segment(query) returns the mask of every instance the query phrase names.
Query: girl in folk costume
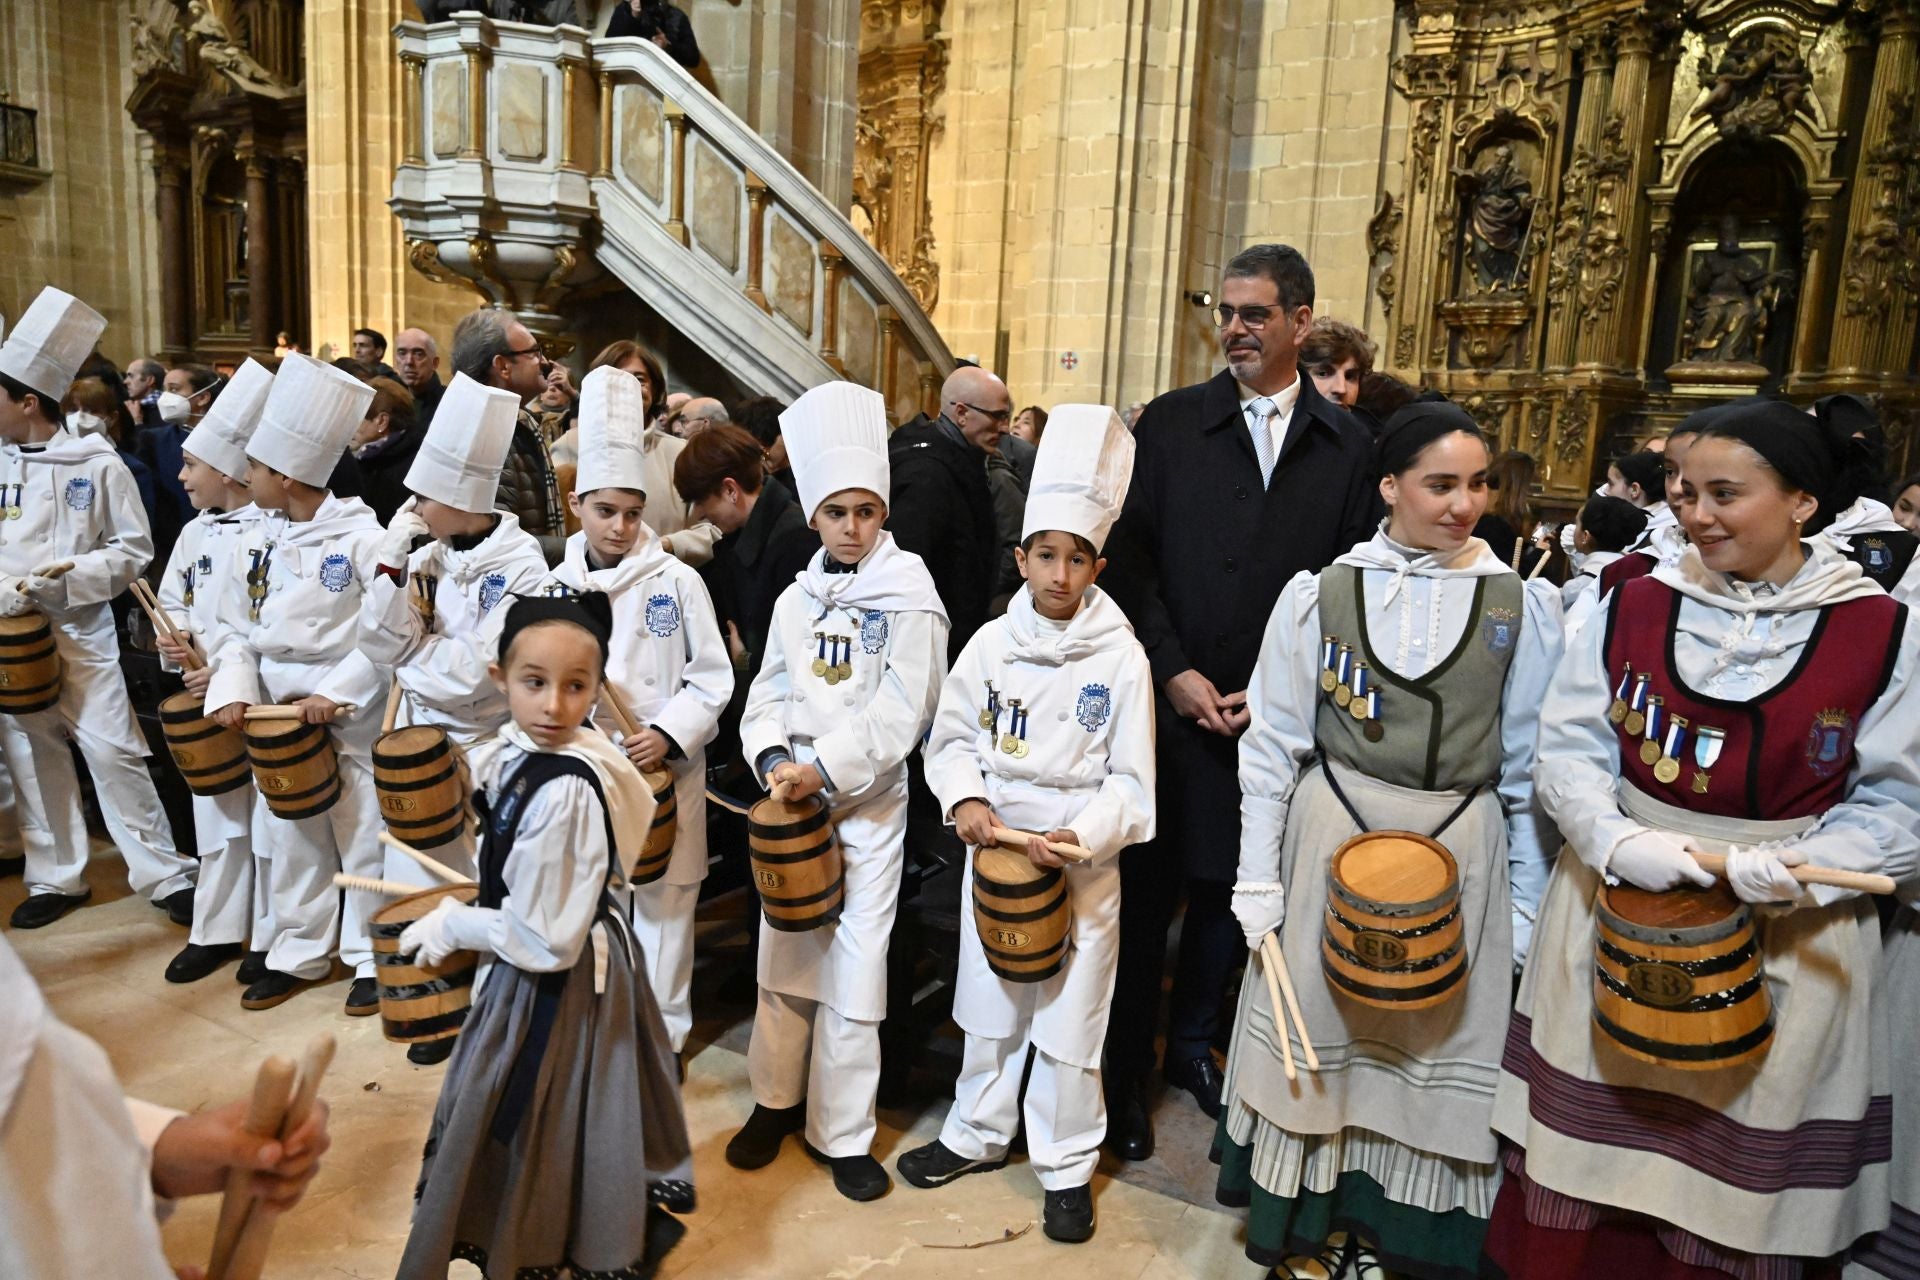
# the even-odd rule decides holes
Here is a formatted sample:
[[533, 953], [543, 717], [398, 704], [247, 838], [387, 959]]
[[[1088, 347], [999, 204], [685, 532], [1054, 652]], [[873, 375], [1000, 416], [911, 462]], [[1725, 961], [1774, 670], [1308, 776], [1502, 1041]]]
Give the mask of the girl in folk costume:
[[1843, 466], [1849, 476], [1849, 491], [1857, 487], [1859, 494], [1845, 509], [1816, 516], [1817, 531], [1847, 558], [1860, 565], [1864, 574], [1903, 603], [1911, 604], [1920, 591], [1920, 559], [1914, 555], [1920, 539], [1895, 520], [1891, 508], [1876, 493], [1884, 496], [1888, 450], [1884, 431], [1871, 407], [1858, 396], [1843, 394], [1820, 398], [1808, 412], [1821, 420], [1830, 433], [1848, 440], [1849, 455]]
[[[1508, 1172], [1486, 1247], [1502, 1273], [1528, 1279], [1623, 1274], [1780, 1280], [1832, 1273], [1831, 1258], [1888, 1221], [1890, 1090], [1878, 923], [1870, 901], [1831, 886], [1801, 886], [1788, 869], [1803, 863], [1910, 878], [1920, 857], [1920, 784], [1911, 747], [1920, 709], [1912, 678], [1920, 646], [1902, 608], [1821, 540], [1800, 537], [1824, 504], [1843, 509], [1852, 497], [1833, 482], [1849, 443], [1787, 404], [1752, 401], [1706, 428], [1685, 460], [1683, 514], [1692, 548], [1680, 563], [1623, 586], [1569, 654], [1545, 699], [1537, 774], [1543, 801], [1569, 840], [1544, 901], [1494, 1104]], [[1635, 949], [1659, 943], [1661, 922], [1684, 918], [1696, 958], [1652, 963]], [[1726, 854], [1727, 893], [1700, 867], [1692, 851]]]
[[[1682, 501], [1681, 472], [1687, 454], [1703, 429], [1735, 404], [1725, 402], [1694, 411], [1669, 432], [1658, 455], [1641, 451], [1610, 470], [1610, 478], [1623, 467], [1638, 474], [1657, 468], [1665, 500], [1646, 505], [1638, 503], [1649, 517], [1643, 534], [1623, 554], [1599, 573], [1596, 584], [1589, 587], [1581, 614], [1581, 622], [1619, 583], [1651, 573], [1656, 566], [1677, 564], [1687, 548], [1686, 535], [1677, 515]], [[1611, 483], [1605, 492], [1624, 500], [1635, 501], [1627, 492], [1615, 490]]]
[[[184, 441], [180, 483], [199, 514], [179, 531], [157, 594], [161, 606], [186, 640], [184, 646], [165, 634], [155, 637], [165, 666], [181, 672], [186, 691], [204, 699], [213, 673], [207, 661], [231, 632], [233, 619], [220, 614], [225, 582], [242, 574], [243, 548], [282, 521], [255, 506], [244, 480], [247, 470], [246, 448], [272, 386], [273, 374], [250, 358], [234, 374], [227, 388]], [[239, 786], [216, 795], [193, 795], [192, 804], [200, 864], [190, 942], [167, 967], [165, 978], [178, 984], [200, 980], [245, 949], [239, 979], [249, 984], [264, 975], [266, 952], [272, 940], [267, 871], [252, 838], [257, 796], [250, 777]]]
[[119, 666], [119, 647], [109, 604], [151, 561], [154, 547], [133, 479], [104, 435], [76, 436], [63, 427], [59, 405], [107, 322], [83, 302], [49, 287], [36, 298], [0, 347], [0, 595], [0, 617], [45, 616], [64, 673], [56, 704], [26, 713], [16, 705], [30, 690], [12, 689], [13, 712], [0, 716], [0, 750], [17, 789], [29, 897], [12, 913], [12, 928], [35, 928], [49, 924], [91, 896], [83, 875], [89, 844], [70, 744], [77, 745], [91, 774], [110, 835], [126, 862], [130, 883], [184, 927], [192, 922], [194, 863], [177, 852], [144, 759], [151, 752], [137, 725]]
[[[1105, 562], [1099, 556], [1130, 481], [1135, 444], [1116, 413], [1102, 405], [1066, 405], [1054, 411], [1036, 459], [1017, 560], [1028, 587], [967, 643], [944, 685], [927, 751], [929, 787], [971, 848], [995, 846], [995, 826], [1041, 833], [1016, 850], [1038, 870], [1066, 873], [1072, 916], [1064, 964], [1043, 981], [1009, 981], [993, 972], [978, 930], [963, 926], [955, 1018], [967, 1032], [964, 1065], [940, 1138], [899, 1158], [898, 1171], [912, 1185], [929, 1187], [1003, 1164], [1024, 1112], [1029, 1156], [1044, 1189], [1044, 1232], [1055, 1241], [1084, 1242], [1095, 1227], [1090, 1182], [1106, 1127], [1100, 1061], [1116, 970], [1120, 898], [1119, 853], [1154, 834], [1153, 686], [1146, 656], [1123, 613], [1094, 583]], [[1046, 842], [1077, 844], [1096, 854], [1092, 862], [1065, 864]], [[1021, 1104], [1030, 1047], [1034, 1057]]]
[[[563, 561], [547, 578], [548, 593], [605, 592], [615, 616], [606, 682], [641, 727], [623, 742], [626, 755], [642, 772], [672, 774], [677, 834], [663, 873], [649, 867], [633, 888], [632, 924], [645, 956], [648, 977], [675, 1053], [683, 1049], [690, 1029], [694, 918], [700, 884], [707, 874], [705, 751], [733, 689], [733, 670], [709, 595], [699, 573], [667, 551], [642, 518], [647, 505], [643, 388], [634, 377], [609, 365], [592, 370], [582, 382], [579, 421], [580, 451], [571, 506], [583, 528], [568, 538]], [[620, 724], [608, 697], [598, 707], [595, 723], [620, 739]]]
[[466, 905], [449, 896], [402, 934], [400, 950], [437, 965], [458, 950], [479, 952], [483, 963], [472, 1007], [457, 1039], [427, 1140], [412, 1229], [397, 1273], [401, 1280], [444, 1280], [451, 1259], [466, 1259], [495, 1280], [542, 1276], [649, 1277], [684, 1228], [660, 1209], [691, 1210], [694, 1201], [691, 1153], [671, 1052], [616, 890], [632, 871], [653, 819], [653, 794], [617, 747], [583, 724], [601, 690], [612, 618], [604, 595], [574, 597], [518, 599], [508, 606], [492, 676], [508, 701], [509, 722], [470, 756], [483, 828], [478, 901]]
[[[1559, 596], [1550, 583], [1521, 580], [1471, 533], [1487, 502], [1488, 443], [1466, 412], [1444, 401], [1419, 401], [1394, 413], [1376, 444], [1380, 491], [1390, 511], [1379, 532], [1316, 576], [1296, 576], [1279, 597], [1249, 692], [1250, 726], [1240, 748], [1243, 835], [1233, 909], [1253, 950], [1276, 932], [1321, 1069], [1285, 1079], [1282, 1039], [1262, 980], [1248, 978], [1229, 1057], [1219, 1198], [1251, 1206], [1246, 1253], [1281, 1277], [1330, 1277], [1350, 1257], [1365, 1276], [1380, 1263], [1419, 1277], [1473, 1277], [1500, 1176], [1488, 1116], [1510, 1009], [1514, 969], [1525, 957], [1554, 838], [1534, 799], [1531, 774], [1539, 704], [1561, 648]], [[1401, 933], [1362, 914], [1377, 890], [1351, 869], [1369, 857], [1355, 838], [1382, 828], [1424, 837], [1430, 885], [1403, 901], [1435, 900], [1435, 907], [1379, 909], [1415, 921]], [[1353, 1238], [1323, 1245], [1338, 1230]]]
[[790, 785], [789, 800], [820, 793], [830, 807], [844, 857], [844, 903], [837, 925], [799, 933], [761, 928], [758, 968], [759, 1000], [748, 1058], [755, 1110], [725, 1152], [734, 1167], [756, 1169], [773, 1160], [785, 1135], [804, 1128], [808, 1152], [831, 1167], [836, 1188], [855, 1201], [877, 1198], [890, 1187], [886, 1172], [871, 1155], [880, 1064], [879, 1025], [886, 1012], [886, 955], [902, 873], [906, 816], [906, 759], [927, 728], [945, 672], [948, 618], [922, 561], [899, 548], [885, 530], [889, 481], [885, 408], [879, 392], [836, 381], [808, 391], [780, 417], [803, 508], [824, 546], [775, 606], [764, 663], [749, 692], [741, 729], [744, 755], [768, 782]]
[[260, 702], [293, 703], [307, 724], [329, 726], [340, 781], [338, 798], [321, 813], [296, 819], [263, 812], [255, 838], [270, 863], [270, 904], [274, 921], [266, 971], [242, 996], [246, 1009], [269, 1009], [329, 974], [335, 952], [355, 972], [345, 1006], [351, 1016], [371, 1015], [379, 1007], [366, 916], [380, 904], [370, 893], [336, 890], [331, 879], [337, 871], [377, 879], [382, 870], [378, 806], [371, 775], [371, 748], [380, 727], [388, 674], [360, 648], [361, 597], [383, 532], [372, 512], [360, 499], [338, 499], [325, 487], [374, 393], [356, 378], [308, 357], [292, 354], [283, 361], [247, 449], [249, 486], [258, 507], [284, 516], [284, 524], [262, 521], [245, 541], [217, 608], [230, 629], [214, 653], [205, 705], [224, 725], [243, 729], [246, 708]]

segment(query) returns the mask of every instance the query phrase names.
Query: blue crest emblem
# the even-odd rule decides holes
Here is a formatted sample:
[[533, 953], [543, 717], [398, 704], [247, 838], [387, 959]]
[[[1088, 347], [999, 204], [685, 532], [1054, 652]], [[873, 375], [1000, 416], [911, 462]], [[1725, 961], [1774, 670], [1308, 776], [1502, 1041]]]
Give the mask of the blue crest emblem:
[[484, 576], [480, 584], [479, 599], [479, 607], [482, 614], [488, 613], [498, 604], [505, 594], [506, 580], [504, 573], [494, 572]]
[[1875, 573], [1883, 573], [1891, 569], [1893, 561], [1893, 552], [1885, 541], [1877, 538], [1863, 539], [1862, 544], [1866, 570]]
[[1806, 749], [1807, 764], [1815, 776], [1823, 779], [1832, 777], [1845, 767], [1852, 755], [1856, 728], [1853, 718], [1845, 710], [1825, 709], [1816, 715], [1810, 728]]
[[319, 572], [319, 581], [329, 591], [335, 593], [343, 592], [353, 581], [353, 570], [351, 562], [346, 555], [337, 553], [326, 556], [322, 561]]
[[860, 639], [863, 651], [868, 654], [880, 654], [887, 643], [889, 633], [889, 623], [887, 613], [875, 611], [870, 611], [863, 614], [860, 626]]
[[64, 488], [63, 498], [66, 505], [76, 511], [87, 511], [92, 507], [95, 497], [95, 485], [91, 479], [84, 477], [73, 477], [68, 480]]
[[1110, 718], [1112, 708], [1110, 687], [1102, 684], [1087, 684], [1080, 690], [1076, 706], [1076, 718], [1087, 732], [1092, 733], [1100, 729]]
[[564, 598], [576, 594], [573, 590], [560, 581], [550, 581], [543, 587], [543, 594], [549, 598]]
[[657, 637], [669, 637], [678, 630], [681, 620], [681, 612], [675, 597], [669, 594], [658, 594], [648, 598], [645, 611], [645, 623], [650, 633]]
[[1491, 608], [1486, 611], [1482, 624], [1483, 638], [1490, 653], [1499, 654], [1511, 648], [1516, 638], [1518, 628], [1516, 611], [1499, 608]]

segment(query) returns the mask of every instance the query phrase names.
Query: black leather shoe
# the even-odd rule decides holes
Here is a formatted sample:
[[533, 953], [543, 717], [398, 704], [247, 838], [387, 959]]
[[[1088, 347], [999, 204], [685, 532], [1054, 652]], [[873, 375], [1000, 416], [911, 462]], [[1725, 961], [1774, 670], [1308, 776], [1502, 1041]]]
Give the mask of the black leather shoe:
[[1149, 1115], [1137, 1085], [1130, 1081], [1120, 1081], [1108, 1093], [1108, 1126], [1105, 1144], [1113, 1154], [1126, 1161], [1143, 1161], [1151, 1158], [1154, 1152], [1154, 1136]]
[[248, 950], [244, 954], [235, 974], [235, 980], [242, 985], [250, 985], [267, 975], [267, 951]]
[[435, 1065], [445, 1062], [450, 1056], [456, 1042], [454, 1036], [437, 1040], [417, 1043], [408, 1046], [407, 1059], [416, 1065], [427, 1066]]
[[1183, 1089], [1192, 1094], [1203, 1113], [1212, 1119], [1219, 1119], [1222, 1107], [1223, 1076], [1210, 1054], [1184, 1061], [1167, 1063], [1163, 1067], [1163, 1076], [1170, 1087]]
[[683, 1215], [693, 1213], [697, 1207], [697, 1198], [694, 1185], [690, 1181], [670, 1179], [651, 1183], [648, 1188], [648, 1199], [650, 1203], [671, 1213]]
[[841, 1157], [829, 1157], [803, 1140], [803, 1145], [811, 1158], [830, 1167], [835, 1187], [844, 1197], [857, 1202], [870, 1201], [881, 1197], [890, 1189], [891, 1181], [882, 1165], [869, 1154]]
[[805, 1104], [779, 1109], [766, 1107], [756, 1103], [748, 1120], [729, 1142], [725, 1152], [726, 1161], [735, 1168], [750, 1170], [762, 1168], [774, 1160], [785, 1137], [800, 1130], [805, 1124]]
[[312, 981], [275, 970], [268, 970], [266, 974], [247, 988], [241, 1002], [243, 1008], [256, 1011], [274, 1008], [305, 987], [312, 985]]
[[1049, 1239], [1064, 1243], [1082, 1243], [1093, 1235], [1095, 1223], [1094, 1206], [1089, 1185], [1045, 1191], [1042, 1230]]
[[154, 900], [154, 905], [165, 910], [171, 922], [182, 927], [192, 927], [195, 891], [191, 886], [177, 891], [163, 899]]
[[371, 977], [356, 977], [351, 984], [345, 1002], [346, 1016], [355, 1017], [371, 1016], [379, 1011], [379, 994], [376, 980]]
[[163, 974], [169, 983], [183, 984], [195, 982], [207, 977], [228, 961], [241, 954], [240, 944], [223, 944], [208, 946], [189, 943], [171, 961]]
[[12, 928], [21, 930], [41, 928], [52, 923], [91, 898], [91, 890], [75, 895], [53, 893], [32, 895], [18, 905], [12, 914], [10, 924]]
[[938, 1187], [966, 1174], [1001, 1169], [1008, 1163], [1005, 1156], [992, 1160], [977, 1160], [963, 1156], [946, 1147], [942, 1142], [937, 1140], [899, 1156], [895, 1168], [904, 1180], [915, 1187], [926, 1188]]
[[0, 879], [23, 876], [25, 868], [25, 859], [23, 855], [18, 857], [0, 857]]

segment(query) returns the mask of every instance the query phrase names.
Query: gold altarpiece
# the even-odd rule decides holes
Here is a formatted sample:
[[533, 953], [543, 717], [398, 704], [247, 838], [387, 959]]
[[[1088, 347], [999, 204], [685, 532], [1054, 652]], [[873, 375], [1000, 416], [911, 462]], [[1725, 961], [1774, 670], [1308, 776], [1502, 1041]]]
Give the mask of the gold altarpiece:
[[1476, 4], [1415, 0], [1401, 10], [1411, 29], [1394, 81], [1410, 103], [1405, 190], [1384, 200], [1368, 231], [1386, 327], [1382, 364], [1401, 377], [1439, 389], [1468, 408], [1507, 446], [1529, 450], [1541, 464], [1542, 497], [1556, 506], [1577, 503], [1606, 461], [1703, 404], [1760, 391], [1804, 400], [1839, 390], [1868, 394], [1881, 406], [1899, 465], [1920, 457], [1916, 325], [1920, 318], [1920, 0], [1714, 0], [1683, 4]]

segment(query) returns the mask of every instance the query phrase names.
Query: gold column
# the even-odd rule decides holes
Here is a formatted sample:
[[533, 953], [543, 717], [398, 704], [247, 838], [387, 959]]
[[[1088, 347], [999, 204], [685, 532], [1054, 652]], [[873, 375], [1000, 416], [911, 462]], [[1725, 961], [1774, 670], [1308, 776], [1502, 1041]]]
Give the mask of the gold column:
[[668, 216], [665, 230], [684, 246], [689, 243], [688, 229], [685, 222], [687, 146], [687, 122], [684, 111], [676, 105], [670, 103], [664, 108], [670, 132], [670, 190]]
[[602, 72], [597, 76], [598, 96], [599, 134], [598, 152], [595, 165], [590, 176], [596, 178], [610, 178], [613, 150], [613, 111], [615, 92], [610, 73]]
[[1641, 317], [1641, 290], [1646, 284], [1648, 265], [1630, 247], [1645, 240], [1637, 233], [1647, 219], [1643, 203], [1635, 196], [1643, 187], [1653, 143], [1648, 117], [1654, 30], [1645, 16], [1635, 16], [1624, 23], [1618, 35], [1617, 58], [1612, 74], [1609, 118], [1617, 121], [1629, 163], [1618, 194], [1625, 201], [1617, 234], [1627, 250], [1619, 289], [1605, 305], [1595, 305], [1591, 314], [1582, 315], [1575, 346], [1577, 366], [1626, 374], [1630, 372], [1638, 335], [1629, 328]]
[[486, 142], [488, 134], [488, 69], [490, 58], [487, 52], [480, 48], [467, 48], [466, 55], [468, 78], [467, 93], [469, 112], [469, 120], [459, 159], [486, 160]]
[[748, 298], [764, 311], [770, 311], [770, 306], [763, 289], [763, 253], [765, 212], [769, 194], [767, 185], [750, 170], [745, 173], [745, 184], [749, 205], [749, 216], [747, 234], [746, 283], [744, 292]]
[[[1580, 307], [1577, 279], [1581, 264], [1581, 245], [1587, 230], [1592, 193], [1591, 166], [1601, 154], [1609, 112], [1614, 62], [1613, 52], [1602, 30], [1592, 29], [1574, 37], [1583, 63], [1580, 106], [1571, 147], [1572, 162], [1554, 211], [1556, 225], [1551, 234], [1548, 253], [1549, 320], [1546, 333], [1544, 365], [1551, 369], [1565, 369], [1574, 362]], [[1566, 226], [1569, 243], [1560, 242], [1560, 227]]]
[[425, 59], [416, 55], [404, 55], [402, 59], [403, 66], [402, 89], [402, 161], [407, 164], [422, 164], [425, 159], [424, 137], [426, 130], [424, 103]]
[[830, 242], [822, 241], [818, 250], [822, 265], [823, 286], [822, 323], [819, 353], [824, 361], [840, 375], [845, 377], [845, 367], [837, 352], [838, 288], [843, 255]]

